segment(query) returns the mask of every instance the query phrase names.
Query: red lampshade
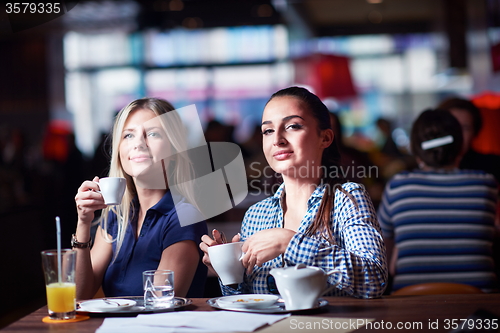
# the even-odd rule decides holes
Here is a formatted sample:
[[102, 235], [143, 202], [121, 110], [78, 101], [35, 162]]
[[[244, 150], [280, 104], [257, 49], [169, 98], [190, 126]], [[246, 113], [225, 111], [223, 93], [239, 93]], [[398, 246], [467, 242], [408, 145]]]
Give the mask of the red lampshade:
[[473, 148], [480, 153], [489, 154], [495, 154], [500, 155], [500, 131], [498, 130], [500, 127], [500, 94], [496, 94], [492, 92], [486, 92], [473, 98], [472, 102], [480, 109], [483, 120], [483, 124], [482, 128], [472, 144]]
[[62, 162], [66, 161], [68, 154], [69, 149], [68, 142], [68, 135], [72, 133], [71, 129], [71, 125], [67, 122], [63, 120], [52, 120], [48, 125], [43, 142], [43, 155], [46, 160], [51, 160], [55, 161]]
[[315, 54], [310, 56], [299, 58], [294, 60], [295, 70], [295, 82], [313, 87], [315, 94], [322, 99], [329, 97], [333, 97], [339, 99], [354, 97], [357, 93], [352, 80], [349, 65], [349, 58], [340, 56]]

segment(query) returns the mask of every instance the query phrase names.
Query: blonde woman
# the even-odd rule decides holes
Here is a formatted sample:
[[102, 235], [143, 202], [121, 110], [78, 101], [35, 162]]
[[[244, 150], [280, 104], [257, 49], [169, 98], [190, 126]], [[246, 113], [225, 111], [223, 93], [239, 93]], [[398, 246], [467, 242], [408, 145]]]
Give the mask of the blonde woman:
[[[120, 111], [116, 118], [113, 129], [111, 159], [109, 176], [127, 178], [127, 188], [121, 204], [116, 206], [106, 206], [99, 190], [99, 177], [83, 182], [75, 198], [78, 214], [78, 222], [72, 245], [77, 251], [77, 299], [92, 298], [102, 285], [105, 296], [143, 296], [142, 272], [146, 270], [166, 269], [175, 271], [175, 296], [202, 297], [206, 276], [206, 268], [201, 261], [202, 255], [197, 245], [201, 236], [206, 233], [206, 223], [200, 222], [184, 226], [179, 223], [179, 209], [183, 209], [183, 216], [197, 213], [195, 205], [188, 204], [186, 199], [181, 205], [174, 204], [171, 181], [179, 180], [175, 184], [183, 184], [180, 180], [188, 178], [189, 162], [180, 152], [186, 150], [185, 137], [180, 119], [169, 101], [153, 98], [143, 98], [132, 102]], [[90, 249], [91, 228], [95, 210], [103, 209], [93, 244]], [[176, 185], [177, 190], [186, 198], [190, 197], [190, 190]]]

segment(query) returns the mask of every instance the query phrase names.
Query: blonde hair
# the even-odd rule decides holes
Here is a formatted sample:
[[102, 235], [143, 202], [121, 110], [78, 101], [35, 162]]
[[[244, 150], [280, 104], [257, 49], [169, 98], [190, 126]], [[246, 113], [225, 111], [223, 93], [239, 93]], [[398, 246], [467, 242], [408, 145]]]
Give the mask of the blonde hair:
[[[120, 205], [110, 206], [103, 210], [101, 217], [98, 221], [101, 225], [103, 236], [108, 243], [116, 242], [115, 259], [121, 248], [127, 228], [130, 222], [135, 216], [131, 215], [135, 210], [133, 204], [133, 200], [137, 194], [136, 186], [131, 176], [125, 173], [122, 166], [120, 158], [119, 149], [122, 138], [122, 133], [126, 122], [130, 114], [138, 110], [151, 110], [157, 117], [168, 113], [168, 124], [160, 117], [160, 122], [167, 137], [171, 144], [173, 150], [171, 153], [174, 158], [175, 163], [169, 172], [170, 177], [168, 179], [172, 180], [178, 190], [183, 197], [196, 208], [199, 208], [195, 201], [192, 187], [190, 182], [184, 180], [194, 179], [194, 172], [190, 161], [183, 152], [187, 150], [187, 133], [179, 116], [172, 104], [165, 100], [156, 98], [141, 98], [133, 101], [123, 108], [116, 116], [112, 133], [111, 157], [110, 166], [109, 177], [122, 177], [126, 179], [127, 187]], [[108, 225], [108, 219], [110, 211], [116, 214], [118, 227], [116, 238], [111, 239], [107, 233]]]

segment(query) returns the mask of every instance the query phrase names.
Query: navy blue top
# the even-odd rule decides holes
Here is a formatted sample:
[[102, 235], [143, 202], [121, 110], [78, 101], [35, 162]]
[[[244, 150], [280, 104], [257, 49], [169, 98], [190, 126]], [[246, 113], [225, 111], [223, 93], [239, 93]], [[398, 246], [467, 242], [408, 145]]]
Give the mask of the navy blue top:
[[[205, 221], [181, 227], [171, 193], [167, 192], [158, 203], [147, 211], [139, 237], [135, 238], [137, 227], [137, 212], [134, 212], [132, 220], [127, 229], [122, 246], [116, 258], [107, 268], [102, 285], [106, 297], [119, 296], [143, 296], [142, 271], [157, 269], [164, 249], [177, 242], [188, 240], [195, 241], [197, 248], [202, 235], [207, 234], [207, 227]], [[194, 278], [186, 297], [203, 297], [207, 269], [201, 260], [203, 254], [199, 249], [200, 257]], [[117, 219], [115, 214], [111, 212], [109, 216], [109, 221], [107, 231], [114, 239], [117, 234]], [[191, 211], [196, 215], [196, 210], [191, 204], [181, 204], [180, 209]], [[116, 242], [113, 242], [113, 259], [116, 251]], [[135, 207], [139, 207], [137, 201], [135, 201]], [[174, 275], [174, 279], [179, 278]]]

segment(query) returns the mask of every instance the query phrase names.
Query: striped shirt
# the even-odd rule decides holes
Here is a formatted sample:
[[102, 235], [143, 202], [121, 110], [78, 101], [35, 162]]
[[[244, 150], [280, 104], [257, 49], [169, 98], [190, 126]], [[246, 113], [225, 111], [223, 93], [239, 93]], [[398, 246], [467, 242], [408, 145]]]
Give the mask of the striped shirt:
[[480, 171], [462, 170], [455, 170], [448, 172], [433, 172], [417, 170], [411, 172], [402, 172], [389, 181], [386, 186], [378, 213], [380, 223], [385, 237], [394, 239], [398, 254], [393, 286], [394, 290], [413, 284], [429, 282], [452, 282], [469, 284], [487, 291], [493, 288], [496, 280], [492, 255], [492, 246], [497, 195], [497, 186], [493, 176]]
[[[313, 221], [317, 213], [323, 195], [327, 187], [323, 185], [318, 186], [312, 194], [307, 203], [308, 209], [298, 230], [289, 243], [284, 255], [264, 263], [261, 267], [255, 266], [251, 274], [245, 276], [244, 282], [238, 286], [238, 290], [221, 285], [224, 295], [243, 293], [268, 293], [267, 279], [272, 268], [287, 266], [293, 266], [301, 263], [322, 268], [326, 272], [337, 269], [341, 272], [329, 276], [328, 284], [339, 282], [338, 286], [325, 295], [352, 296], [362, 298], [371, 298], [381, 296], [385, 289], [388, 275], [387, 270], [385, 248], [374, 208], [370, 199], [363, 186], [352, 182], [342, 184], [342, 188], [354, 198], [355, 202], [344, 193], [337, 189], [335, 193], [334, 206], [331, 216], [331, 229], [335, 243], [331, 243], [321, 235], [307, 235], [306, 231]], [[273, 196], [265, 199], [250, 207], [246, 213], [242, 223], [241, 236], [242, 241], [261, 230], [283, 227], [283, 210], [281, 204], [281, 200], [285, 192], [283, 183]]]

